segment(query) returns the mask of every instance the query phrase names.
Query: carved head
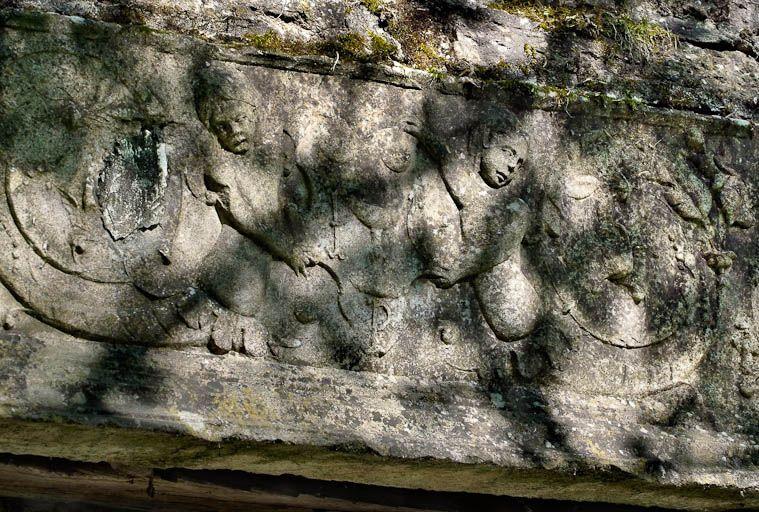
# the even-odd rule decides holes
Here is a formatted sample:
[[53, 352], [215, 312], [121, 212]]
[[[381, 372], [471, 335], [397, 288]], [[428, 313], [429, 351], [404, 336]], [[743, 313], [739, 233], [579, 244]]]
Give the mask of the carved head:
[[520, 128], [518, 118], [508, 110], [487, 104], [485, 109], [473, 121], [474, 125], [469, 134], [469, 153], [479, 159], [479, 173], [484, 182], [491, 188], [498, 189], [508, 185], [515, 179], [522, 168], [528, 152], [528, 137]]
[[209, 122], [209, 129], [216, 136], [218, 141], [223, 148], [228, 151], [237, 154], [243, 154], [247, 152], [249, 148], [250, 131], [247, 125], [249, 120], [242, 103], [233, 101], [219, 101], [213, 106]]
[[589, 174], [574, 173], [571, 164], [565, 172], [556, 174], [553, 190], [547, 194], [543, 207], [543, 221], [548, 235], [547, 248], [548, 275], [561, 303], [559, 317], [604, 343], [620, 347], [637, 348], [655, 344], [679, 333], [693, 324], [699, 300], [704, 293], [702, 276], [708, 270], [700, 254], [698, 226], [684, 219], [669, 207], [665, 199], [666, 188], [639, 171], [619, 170], [618, 174], [597, 172]]
[[249, 149], [252, 135], [251, 114], [253, 107], [241, 85], [244, 81], [243, 77], [231, 70], [216, 66], [210, 66], [203, 69], [198, 73], [195, 88], [195, 100], [197, 113], [199, 118], [210, 132], [214, 134], [222, 148], [234, 154], [245, 154]]
[[483, 142], [479, 173], [485, 183], [492, 188], [496, 189], [510, 184], [516, 175], [521, 169], [527, 154], [527, 139], [524, 133], [516, 131], [506, 133], [500, 132], [491, 132]]

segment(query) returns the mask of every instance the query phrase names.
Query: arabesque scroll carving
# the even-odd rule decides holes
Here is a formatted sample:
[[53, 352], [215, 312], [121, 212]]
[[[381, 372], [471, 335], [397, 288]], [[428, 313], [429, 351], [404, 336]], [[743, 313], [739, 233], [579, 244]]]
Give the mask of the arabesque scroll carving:
[[[22, 76], [37, 86], [26, 90], [16, 78], [2, 95], [2, 110], [17, 128], [3, 145], [2, 236], [10, 248], [0, 258], [0, 276], [22, 310], [49, 327], [70, 335], [122, 343], [209, 349], [218, 355], [233, 352], [290, 363], [460, 379], [508, 378], [517, 381], [549, 379], [583, 391], [598, 390], [614, 394], [647, 393], [690, 382], [710, 347], [720, 319], [713, 315], [741, 250], [732, 250], [732, 238], [754, 236], [754, 186], [746, 176], [745, 146], [691, 129], [673, 138], [648, 125], [626, 126], [636, 143], [559, 114], [515, 110], [492, 98], [453, 96], [333, 78], [256, 68], [215, 61], [183, 64], [175, 88], [157, 93], [148, 107], [140, 80], [105, 68], [97, 57], [61, 58], [55, 52], [26, 55], [4, 64], [3, 76]], [[741, 394], [754, 397], [755, 375], [743, 370]], [[741, 344], [741, 368], [749, 367], [755, 352], [749, 342]], [[39, 76], [40, 68], [56, 70], [50, 77]]]

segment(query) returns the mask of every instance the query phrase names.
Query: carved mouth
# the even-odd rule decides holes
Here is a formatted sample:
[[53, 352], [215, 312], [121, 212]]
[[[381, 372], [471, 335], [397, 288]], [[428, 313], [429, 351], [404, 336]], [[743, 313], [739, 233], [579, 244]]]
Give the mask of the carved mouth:
[[425, 277], [436, 286], [440, 288], [448, 288], [454, 285], [452, 276], [450, 276], [448, 272], [439, 268], [434, 268], [427, 271], [424, 276]]
[[513, 174], [515, 170], [514, 166], [509, 166], [504, 170], [492, 170], [492, 167], [483, 166], [480, 173], [486, 184], [492, 188], [500, 188], [511, 183]]
[[500, 187], [510, 184], [513, 180], [513, 178], [518, 170], [519, 166], [519, 162], [515, 165], [506, 165], [504, 170], [500, 170], [496, 171], [495, 176], [496, 183]]
[[240, 154], [247, 152], [248, 148], [248, 141], [246, 137], [242, 136], [236, 138], [232, 141], [232, 145], [231, 150], [233, 153]]

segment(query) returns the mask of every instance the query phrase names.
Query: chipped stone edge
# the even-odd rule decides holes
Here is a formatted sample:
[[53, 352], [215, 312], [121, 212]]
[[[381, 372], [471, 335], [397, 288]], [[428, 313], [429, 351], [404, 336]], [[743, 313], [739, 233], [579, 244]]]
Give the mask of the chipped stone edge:
[[[509, 422], [484, 391], [469, 383], [440, 382], [330, 369], [303, 368], [234, 356], [216, 356], [206, 353], [118, 346], [92, 341], [41, 341], [15, 334], [0, 336], [0, 452], [61, 458], [85, 462], [105, 461], [119, 467], [149, 468], [228, 469], [275, 475], [290, 474], [317, 479], [440, 491], [470, 492], [531, 498], [597, 501], [600, 496], [615, 503], [706, 510], [725, 510], [741, 506], [759, 506], [759, 474], [755, 471], [701, 466], [675, 476], [643, 473], [640, 466], [645, 461], [607, 455], [593, 460], [561, 455], [539, 461], [499, 454], [520, 443], [504, 439]], [[468, 442], [471, 432], [452, 440], [458, 420], [473, 424], [497, 422], [478, 446]], [[427, 406], [408, 411], [401, 404], [416, 396], [428, 396]], [[367, 417], [353, 431], [341, 419], [356, 414]], [[307, 413], [316, 399], [329, 403], [326, 412]], [[138, 366], [122, 372], [122, 358], [134, 358]], [[435, 399], [435, 389], [450, 401]], [[573, 397], [559, 397], [568, 404]]]
[[[0, 26], [16, 30], [39, 31], [65, 37], [73, 26], [85, 25], [93, 31], [88, 36], [93, 39], [112, 37], [117, 34], [128, 36], [139, 35], [143, 43], [161, 48], [168, 52], [184, 52], [192, 50], [209, 58], [242, 65], [267, 67], [281, 70], [342, 77], [379, 83], [409, 89], [437, 91], [444, 94], [467, 96], [474, 94], [491, 93], [506, 102], [513, 102], [522, 108], [575, 115], [589, 115], [617, 119], [630, 119], [644, 124], [685, 128], [699, 123], [706, 132], [744, 138], [754, 138], [759, 123], [755, 120], [737, 119], [723, 116], [707, 115], [687, 110], [657, 108], [636, 97], [620, 97], [611, 93], [601, 93], [575, 88], [559, 88], [524, 79], [490, 80], [469, 77], [437, 76], [427, 71], [399, 64], [337, 62], [330, 57], [315, 55], [292, 55], [261, 50], [252, 46], [222, 45], [195, 38], [184, 34], [154, 29], [139, 25], [122, 25], [47, 12], [21, 11], [14, 9], [0, 9]], [[531, 104], [519, 105], [524, 99], [523, 95], [529, 95]]]

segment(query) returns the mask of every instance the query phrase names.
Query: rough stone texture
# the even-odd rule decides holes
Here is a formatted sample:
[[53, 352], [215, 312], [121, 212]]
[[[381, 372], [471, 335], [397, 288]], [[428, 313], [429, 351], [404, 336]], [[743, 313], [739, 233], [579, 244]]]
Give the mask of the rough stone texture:
[[[1, 343], [3, 451], [109, 463], [137, 474], [151, 468], [227, 469], [269, 474], [294, 474], [312, 478], [428, 490], [500, 494], [523, 497], [613, 502], [652, 506], [723, 510], [756, 506], [755, 473], [750, 466], [735, 467], [739, 460], [756, 449], [750, 437], [734, 434], [726, 435], [694, 425], [669, 426], [659, 418], [670, 413], [669, 395], [643, 401], [609, 397], [590, 397], [560, 389], [540, 390], [514, 386], [500, 395], [472, 383], [446, 382], [356, 372], [294, 367], [240, 356], [219, 357], [206, 353], [121, 347], [95, 342], [42, 342], [8, 338]], [[732, 454], [730, 464], [723, 463], [724, 454]]]
[[[434, 39], [422, 53], [436, 64], [447, 47], [453, 55], [442, 68], [419, 70], [409, 42], [390, 22], [408, 19], [408, 2], [308, 5], [131, 3], [18, 1], [4, 13], [0, 57], [0, 239], [0, 414], [5, 425], [0, 451], [145, 468], [229, 469], [414, 488], [596, 501], [714, 510], [759, 506], [759, 271], [757, 226], [756, 54], [669, 20], [686, 41], [662, 56], [636, 39], [610, 40], [566, 23], [594, 13], [579, 5], [560, 12], [562, 28], [473, 2], [416, 16]], [[634, 15], [686, 18], [677, 8], [650, 5], [633, 8]], [[752, 18], [736, 6], [727, 26], [755, 35]], [[263, 40], [259, 22], [301, 41]], [[618, 13], [604, 27], [650, 28]], [[614, 42], [634, 54], [599, 58]], [[328, 16], [339, 8], [345, 23]]]
[[517, 16], [495, 11], [486, 19], [459, 18], [454, 29], [456, 36], [453, 46], [453, 51], [456, 58], [476, 66], [493, 66], [506, 61], [517, 66], [531, 63], [536, 53], [545, 53], [548, 49], [548, 39], [545, 34], [536, 29], [536, 23]]
[[540, 2], [506, 0], [487, 2], [480, 0], [259, 0], [255, 1], [227, 0], [180, 2], [149, 0], [62, 1], [54, 0], [11, 0], [11, 7], [53, 12], [183, 33], [226, 44], [255, 46], [264, 50], [294, 54], [315, 53], [346, 59], [396, 61], [439, 72], [443, 71], [467, 76], [486, 75], [508, 80], [523, 79], [548, 87], [566, 89], [570, 96], [587, 93], [601, 93], [649, 105], [738, 118], [755, 118], [759, 102], [756, 85], [759, 74], [759, 8], [754, 1], [720, 0], [714, 2], [669, 0], [589, 1], [563, 0]]

